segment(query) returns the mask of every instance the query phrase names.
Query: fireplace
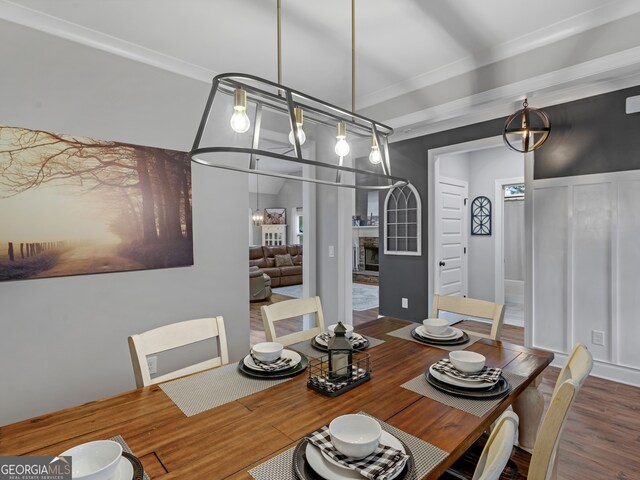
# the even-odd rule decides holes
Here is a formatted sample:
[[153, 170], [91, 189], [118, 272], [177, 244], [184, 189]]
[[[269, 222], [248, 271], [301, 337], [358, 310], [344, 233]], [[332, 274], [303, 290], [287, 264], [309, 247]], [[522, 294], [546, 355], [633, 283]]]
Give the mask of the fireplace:
[[379, 262], [378, 239], [377, 237], [360, 237], [359, 240], [358, 251], [359, 255], [358, 264], [358, 271], [379, 271]]
[[364, 246], [365, 267], [365, 271], [379, 271], [378, 248], [378, 246]]

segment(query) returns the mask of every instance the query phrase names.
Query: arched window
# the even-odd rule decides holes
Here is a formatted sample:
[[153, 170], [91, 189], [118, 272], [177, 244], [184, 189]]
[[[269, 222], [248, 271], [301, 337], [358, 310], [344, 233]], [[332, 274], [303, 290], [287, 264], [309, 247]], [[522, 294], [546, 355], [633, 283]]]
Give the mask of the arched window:
[[384, 205], [385, 219], [385, 238], [384, 253], [398, 255], [421, 255], [421, 203], [419, 194], [413, 185], [409, 184], [404, 186], [391, 189], [387, 194]]

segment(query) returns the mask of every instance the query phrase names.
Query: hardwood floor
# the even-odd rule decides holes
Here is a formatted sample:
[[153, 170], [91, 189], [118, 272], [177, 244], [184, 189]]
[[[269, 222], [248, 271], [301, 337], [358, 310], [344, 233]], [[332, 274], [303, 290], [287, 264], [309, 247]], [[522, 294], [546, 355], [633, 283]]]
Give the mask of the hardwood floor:
[[[576, 400], [569, 415], [561, 440], [558, 455], [558, 480], [640, 480], [640, 388], [633, 387], [589, 376]], [[251, 340], [252, 344], [265, 340], [260, 311], [260, 307], [271, 302], [258, 302], [251, 305]], [[547, 407], [559, 372], [558, 368], [549, 367], [544, 374], [541, 388]], [[503, 329], [503, 340], [522, 345], [524, 341], [524, 328], [505, 325]], [[377, 318], [379, 309], [373, 309], [363, 312], [354, 312], [354, 324], [357, 325]], [[481, 322], [465, 321], [457, 325], [483, 333], [489, 333], [490, 325]], [[301, 320], [295, 320], [282, 327], [289, 331], [300, 329]], [[284, 296], [273, 294], [272, 302], [281, 301], [289, 298]]]
[[[291, 299], [292, 298], [274, 293], [269, 301], [257, 302], [250, 303], [250, 346], [266, 340], [260, 309], [263, 306]], [[283, 320], [277, 323], [276, 328], [276, 334], [280, 335], [294, 332], [302, 329], [302, 319], [298, 317], [294, 319]], [[353, 311], [353, 322], [355, 327], [378, 317], [378, 307], [364, 311]], [[334, 323], [325, 318], [325, 322], [329, 324]]]
[[[582, 388], [571, 410], [561, 438], [558, 455], [558, 480], [640, 480], [640, 388], [630, 386], [590, 376]], [[548, 367], [544, 374], [541, 388], [547, 408], [559, 372], [558, 368]], [[503, 329], [503, 339], [511, 343], [524, 344], [524, 328], [505, 325]], [[483, 333], [489, 333], [490, 325], [477, 322], [465, 321], [458, 325]]]

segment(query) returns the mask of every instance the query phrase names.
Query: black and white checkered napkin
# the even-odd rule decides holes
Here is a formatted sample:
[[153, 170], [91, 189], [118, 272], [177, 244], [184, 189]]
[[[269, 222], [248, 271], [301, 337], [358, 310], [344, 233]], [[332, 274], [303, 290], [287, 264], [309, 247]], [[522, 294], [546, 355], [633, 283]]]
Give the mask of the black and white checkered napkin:
[[292, 358], [285, 358], [281, 357], [277, 360], [270, 363], [266, 363], [256, 358], [252, 351], [250, 351], [250, 355], [252, 359], [256, 366], [262, 370], [269, 372], [273, 371], [282, 370], [286, 368], [291, 366]]
[[385, 445], [379, 444], [374, 453], [363, 459], [357, 460], [347, 457], [336, 450], [331, 442], [328, 425], [312, 433], [308, 438], [311, 443], [320, 449], [335, 461], [346, 467], [353, 469], [366, 478], [374, 480], [386, 480], [390, 478], [397, 472], [403, 469], [409, 457], [400, 451]]
[[365, 376], [368, 372], [364, 369], [360, 368], [353, 368], [352, 371], [352, 376], [351, 380], [346, 379], [339, 381], [335, 380], [331, 380], [325, 376], [321, 377], [317, 376], [311, 376], [308, 381], [316, 386], [320, 387], [324, 390], [329, 392], [333, 392], [341, 389], [349, 384], [354, 382]]
[[[367, 340], [364, 336], [354, 333], [349, 339], [350, 343], [354, 349], [358, 349], [364, 347], [366, 344]], [[329, 332], [324, 332], [319, 335], [319, 338], [328, 344], [332, 336]]]
[[434, 370], [454, 377], [466, 380], [482, 380], [488, 382], [494, 383], [498, 381], [502, 371], [500, 368], [489, 368], [485, 366], [480, 372], [472, 373], [465, 373], [460, 371], [453, 366], [449, 359], [442, 359], [433, 365]]

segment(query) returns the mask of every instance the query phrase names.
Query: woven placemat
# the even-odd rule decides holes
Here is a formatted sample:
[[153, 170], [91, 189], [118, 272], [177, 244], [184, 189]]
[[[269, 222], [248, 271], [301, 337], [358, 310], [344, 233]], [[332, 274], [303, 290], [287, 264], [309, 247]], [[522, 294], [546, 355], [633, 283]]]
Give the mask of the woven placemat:
[[[428, 474], [442, 461], [448, 456], [448, 453], [429, 443], [411, 435], [376, 418], [384, 430], [401, 440], [410, 450], [414, 458], [416, 471], [410, 480], [417, 480]], [[293, 455], [295, 446], [255, 467], [249, 471], [250, 475], [257, 480], [297, 480], [293, 471]], [[364, 412], [357, 412], [361, 414], [368, 415]]]
[[[324, 355], [328, 354], [319, 350], [315, 348], [311, 345], [311, 340], [305, 340], [305, 341], [294, 344], [287, 347], [300, 353], [303, 354], [309, 358], [318, 358]], [[379, 339], [367, 336], [369, 342], [369, 346], [366, 351], [370, 348], [372, 348], [385, 342]]]
[[[503, 398], [483, 400], [479, 399], [463, 398], [448, 394], [437, 389], [429, 384], [423, 374], [401, 385], [404, 388], [415, 392], [449, 406], [466, 412], [476, 416], [481, 417], [485, 415], [499, 403]], [[508, 380], [512, 388], [516, 388], [526, 380], [526, 378], [510, 372], [503, 372], [503, 376]]]
[[[133, 453], [127, 444], [124, 440], [122, 436], [118, 435], [108, 439], [118, 443], [122, 446], [123, 450], [124, 451], [130, 454], [134, 455]], [[149, 476], [145, 473], [144, 472], [143, 479], [146, 480], [150, 480]]]
[[249, 378], [241, 374], [237, 369], [237, 362], [158, 385], [180, 409], [188, 417], [264, 390], [290, 380], [291, 378], [269, 380]]
[[434, 345], [423, 343], [413, 338], [410, 332], [420, 324], [412, 324], [393, 331], [387, 334], [388, 335], [403, 339], [412, 341], [419, 344], [435, 348], [443, 349], [448, 351], [463, 350], [469, 347], [482, 338], [468, 333], [469, 338], [468, 342], [463, 344], [447, 346], [448, 345]]

